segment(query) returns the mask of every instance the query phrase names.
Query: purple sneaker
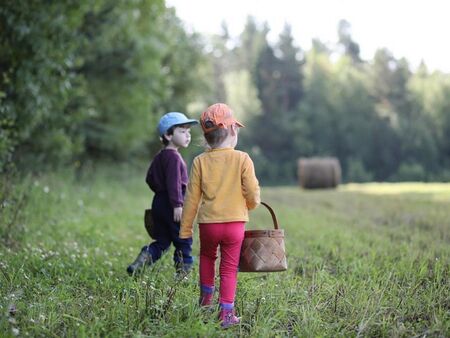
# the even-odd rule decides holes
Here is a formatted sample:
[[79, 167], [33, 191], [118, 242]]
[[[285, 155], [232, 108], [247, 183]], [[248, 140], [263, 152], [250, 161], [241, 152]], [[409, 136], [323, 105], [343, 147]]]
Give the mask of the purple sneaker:
[[234, 309], [221, 309], [220, 311], [219, 318], [220, 322], [221, 320], [221, 327], [225, 329], [238, 324], [240, 323], [240, 318], [238, 318], [235, 314], [235, 313]]

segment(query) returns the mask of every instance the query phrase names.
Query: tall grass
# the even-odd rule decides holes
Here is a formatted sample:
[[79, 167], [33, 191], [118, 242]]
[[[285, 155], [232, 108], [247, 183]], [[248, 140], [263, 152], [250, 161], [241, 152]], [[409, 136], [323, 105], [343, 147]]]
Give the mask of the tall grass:
[[[262, 188], [262, 198], [275, 209], [281, 228], [285, 229], [289, 269], [284, 273], [262, 274], [240, 273], [236, 303], [243, 324], [224, 331], [219, 328], [215, 313], [205, 312], [198, 308], [198, 268], [186, 279], [176, 278], [172, 260], [172, 251], [138, 277], [130, 278], [124, 270], [148, 240], [143, 225], [143, 211], [150, 203], [152, 195], [143, 181], [143, 174], [124, 168], [98, 171], [77, 181], [71, 174], [59, 174], [31, 180], [27, 185], [28, 204], [24, 208], [18, 246], [3, 244], [0, 251], [0, 331], [3, 336], [87, 337], [100, 336], [160, 336], [177, 337], [242, 336], [265, 337], [282, 336], [373, 337], [450, 336], [450, 184], [441, 184], [436, 191], [435, 186], [405, 189], [405, 185], [390, 184], [388, 193], [384, 184], [342, 186], [337, 190], [305, 191], [295, 187]], [[267, 228], [271, 226], [270, 214], [262, 207], [252, 213], [248, 228]], [[195, 236], [194, 253], [198, 256], [198, 240]]]

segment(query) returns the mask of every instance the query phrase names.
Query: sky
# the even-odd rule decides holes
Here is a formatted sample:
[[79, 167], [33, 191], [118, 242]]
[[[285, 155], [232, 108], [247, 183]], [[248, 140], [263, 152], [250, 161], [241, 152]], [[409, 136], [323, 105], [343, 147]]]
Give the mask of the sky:
[[186, 29], [206, 34], [220, 33], [222, 21], [226, 23], [232, 37], [237, 37], [242, 31], [247, 18], [250, 14], [259, 23], [267, 22], [271, 30], [268, 37], [270, 41], [275, 41], [286, 23], [290, 24], [296, 44], [304, 50], [309, 50], [312, 38], [317, 38], [323, 42], [333, 43], [337, 41], [337, 27], [340, 20], [345, 18], [351, 25], [353, 41], [359, 44], [362, 58], [368, 60], [372, 59], [377, 48], [387, 48], [398, 59], [404, 57], [409, 61], [413, 71], [423, 59], [430, 70], [440, 70], [450, 74], [450, 1], [446, 0], [310, 0], [179, 0], [166, 0], [167, 6], [175, 7], [178, 17], [185, 23]]

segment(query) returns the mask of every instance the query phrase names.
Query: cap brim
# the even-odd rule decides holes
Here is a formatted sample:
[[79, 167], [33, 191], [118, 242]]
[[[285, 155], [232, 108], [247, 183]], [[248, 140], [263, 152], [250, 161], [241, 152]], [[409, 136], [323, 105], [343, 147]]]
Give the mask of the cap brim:
[[235, 124], [239, 126], [240, 127], [245, 127], [245, 125], [244, 125], [240, 122], [236, 120], [235, 119]]
[[223, 124], [226, 126], [230, 126], [234, 124], [238, 126], [239, 127], [245, 127], [245, 125], [240, 122], [233, 117], [226, 119]]
[[176, 124], [174, 126], [184, 125], [189, 124], [198, 124], [199, 122], [197, 120], [193, 119], [188, 119], [184, 121]]

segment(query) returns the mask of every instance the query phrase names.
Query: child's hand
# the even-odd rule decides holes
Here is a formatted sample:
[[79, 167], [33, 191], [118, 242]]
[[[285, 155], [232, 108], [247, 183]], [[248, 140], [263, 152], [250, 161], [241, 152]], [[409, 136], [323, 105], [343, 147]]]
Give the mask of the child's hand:
[[181, 221], [181, 217], [183, 208], [181, 207], [177, 207], [175, 208], [174, 209], [174, 220], [175, 222], [179, 222]]

